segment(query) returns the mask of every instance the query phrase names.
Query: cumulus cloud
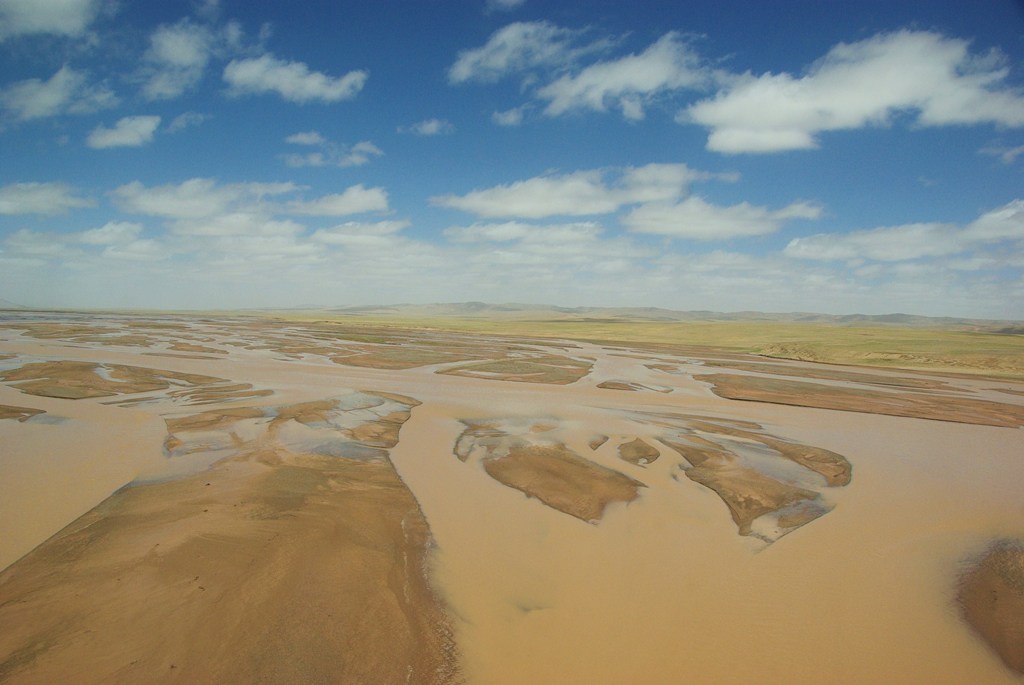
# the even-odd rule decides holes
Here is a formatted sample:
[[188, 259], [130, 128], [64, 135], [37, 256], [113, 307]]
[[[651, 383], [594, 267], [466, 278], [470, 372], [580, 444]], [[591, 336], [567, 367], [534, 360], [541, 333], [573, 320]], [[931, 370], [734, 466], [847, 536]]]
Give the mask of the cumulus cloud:
[[1021, 91], [1006, 84], [1009, 69], [1005, 58], [995, 50], [985, 54], [971, 54], [969, 42], [932, 32], [904, 31], [877, 35], [857, 43], [839, 43], [798, 78], [789, 74], [739, 75], [713, 98], [702, 100], [683, 110], [676, 118], [681, 123], [694, 123], [710, 128], [707, 148], [722, 153], [763, 153], [817, 147], [820, 132], [889, 125], [897, 113], [913, 113], [915, 123], [922, 126], [991, 123], [1013, 127], [1024, 126], [1024, 96]]
[[586, 215], [611, 213], [621, 205], [608, 192], [602, 181], [601, 171], [593, 170], [558, 176], [538, 177], [486, 189], [473, 191], [463, 196], [448, 195], [431, 198], [432, 204], [453, 208], [487, 217], [515, 216], [529, 218], [540, 218], [555, 215]]
[[1024, 200], [1018, 199], [986, 213], [966, 226], [943, 223], [918, 223], [876, 228], [839, 234], [817, 234], [792, 240], [785, 249], [786, 255], [802, 259], [851, 261], [863, 259], [886, 262], [897, 262], [958, 254], [986, 244], [1012, 240], [1020, 244], [1017, 252], [1024, 252]]
[[141, 224], [129, 222], [108, 222], [101, 227], [84, 231], [79, 236], [80, 242], [92, 245], [113, 245], [130, 243], [138, 238], [143, 228]]
[[220, 184], [216, 180], [207, 178], [193, 178], [178, 184], [147, 187], [137, 180], [121, 186], [108, 193], [115, 204], [125, 212], [177, 219], [189, 219], [202, 218], [225, 213], [243, 207], [258, 205], [265, 197], [294, 193], [299, 188], [291, 183], [252, 183]]
[[685, 44], [677, 33], [669, 32], [641, 53], [590, 65], [578, 73], [565, 75], [538, 90], [538, 95], [549, 102], [544, 111], [548, 116], [557, 116], [575, 109], [589, 109], [603, 112], [611, 105], [618, 107], [626, 119], [636, 120], [644, 118], [644, 104], [650, 98], [662, 92], [703, 87], [711, 77], [698, 55]]
[[104, 84], [89, 84], [87, 75], [65, 65], [47, 80], [33, 78], [13, 83], [0, 92], [0, 106], [17, 120], [23, 121], [54, 116], [67, 113], [76, 114], [90, 113], [115, 106], [120, 102], [117, 96]]
[[103, 257], [118, 260], [144, 262], [153, 262], [165, 259], [170, 256], [165, 245], [154, 239], [140, 239], [129, 242], [113, 244], [106, 247], [103, 251]]
[[956, 231], [955, 226], [939, 223], [915, 223], [890, 227], [884, 227], [838, 235], [828, 234], [818, 234], [790, 241], [785, 250], [786, 255], [805, 259], [836, 260], [869, 259], [887, 261], [895, 261], [952, 254], [962, 249], [952, 239]]
[[279, 60], [269, 53], [259, 57], [233, 60], [225, 68], [223, 77], [229, 86], [229, 94], [236, 96], [255, 94], [276, 93], [286, 100], [301, 104], [314, 101], [325, 102], [335, 102], [353, 98], [360, 92], [368, 77], [367, 71], [355, 70], [336, 78], [317, 71], [311, 71], [307, 65], [301, 62]]
[[338, 162], [340, 167], [359, 166], [367, 163], [374, 157], [382, 156], [385, 153], [370, 141], [362, 141], [351, 146], [346, 153], [342, 154]]
[[146, 64], [143, 70], [145, 81], [142, 92], [147, 100], [158, 100], [175, 98], [194, 87], [201, 79], [211, 56], [216, 38], [210, 28], [187, 19], [183, 19], [174, 25], [159, 26], [150, 37], [150, 44], [143, 58]]
[[367, 188], [362, 184], [349, 187], [343, 193], [326, 195], [311, 201], [297, 201], [290, 203], [288, 207], [290, 211], [299, 214], [322, 216], [342, 216], [370, 212], [386, 211], [388, 207], [388, 196], [384, 189], [377, 187]]
[[595, 47], [579, 47], [575, 46], [583, 32], [558, 27], [546, 21], [515, 22], [495, 32], [482, 47], [460, 51], [456, 62], [448, 69], [449, 82], [456, 84], [473, 81], [482, 82], [495, 82], [508, 75], [540, 67], [551, 68], [564, 66]]
[[455, 126], [449, 121], [443, 119], [431, 118], [416, 123], [409, 126], [401, 126], [397, 129], [399, 133], [410, 133], [422, 136], [430, 136], [452, 134], [455, 130]]
[[22, 257], [41, 259], [65, 259], [74, 257], [80, 251], [70, 247], [60, 236], [26, 229], [21, 229], [11, 234], [5, 239], [3, 252], [13, 254]]
[[723, 180], [735, 180], [735, 176], [712, 174], [691, 169], [684, 164], [651, 164], [641, 167], [628, 167], [617, 171], [617, 177], [609, 184], [605, 179], [609, 170], [585, 170], [563, 175], [542, 176], [471, 192], [463, 196], [451, 195], [431, 197], [431, 204], [457, 209], [486, 217], [520, 217], [533, 219], [559, 215], [580, 216], [612, 213], [627, 204], [676, 200], [686, 193], [691, 182], [716, 178]]
[[343, 247], [350, 249], [382, 249], [396, 244], [396, 236], [411, 224], [407, 221], [382, 221], [380, 222], [348, 222], [331, 228], [318, 230], [311, 237], [312, 241], [328, 245]]
[[449, 240], [459, 243], [486, 243], [520, 241], [527, 243], [561, 244], [572, 243], [588, 243], [599, 237], [603, 230], [599, 224], [592, 222], [580, 222], [561, 224], [538, 225], [520, 222], [503, 222], [505, 223], [475, 224], [468, 226], [456, 226], [445, 229], [443, 233]]
[[16, 183], [0, 187], [0, 215], [38, 214], [53, 215], [65, 213], [71, 209], [92, 207], [96, 204], [94, 200], [77, 196], [73, 188], [63, 183], [45, 183], [31, 182], [29, 183]]
[[0, 42], [14, 36], [28, 34], [50, 34], [74, 37], [81, 36], [99, 13], [100, 5], [99, 0], [0, 0]]
[[533, 225], [520, 222], [507, 222], [496, 224], [474, 224], [470, 226], [456, 226], [445, 229], [443, 233], [448, 239], [457, 242], [475, 243], [480, 242], [504, 242], [522, 239], [531, 231], [535, 229]]
[[137, 147], [147, 144], [152, 141], [155, 132], [161, 121], [161, 116], [132, 116], [122, 118], [111, 128], [107, 128], [101, 125], [96, 127], [88, 136], [86, 142], [89, 147], [96, 149], [101, 149], [115, 147]]
[[821, 216], [821, 208], [806, 202], [793, 203], [781, 209], [773, 210], [745, 202], [729, 206], [714, 205], [697, 196], [691, 196], [678, 203], [650, 203], [636, 208], [622, 218], [623, 225], [633, 232], [662, 235], [693, 240], [709, 241], [770, 234], [778, 230], [785, 221], [793, 219], [815, 219]]
[[266, 211], [259, 208], [248, 208], [241, 210], [229, 211], [204, 217], [180, 219], [172, 222], [169, 227], [178, 236], [215, 236], [219, 237], [252, 236], [287, 238], [293, 237], [305, 231], [305, 227], [295, 221], [275, 219]]

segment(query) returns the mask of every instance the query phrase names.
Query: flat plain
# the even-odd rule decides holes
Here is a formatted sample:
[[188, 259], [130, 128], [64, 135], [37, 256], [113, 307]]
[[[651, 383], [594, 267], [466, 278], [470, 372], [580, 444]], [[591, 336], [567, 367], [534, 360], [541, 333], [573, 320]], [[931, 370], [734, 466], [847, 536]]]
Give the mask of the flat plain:
[[778, 321], [661, 321], [635, 316], [416, 316], [400, 311], [273, 313], [99, 313], [8, 311], [0, 320], [0, 683], [325, 682], [364, 683], [803, 683], [1020, 683], [1024, 657], [1024, 336], [990, 328]]

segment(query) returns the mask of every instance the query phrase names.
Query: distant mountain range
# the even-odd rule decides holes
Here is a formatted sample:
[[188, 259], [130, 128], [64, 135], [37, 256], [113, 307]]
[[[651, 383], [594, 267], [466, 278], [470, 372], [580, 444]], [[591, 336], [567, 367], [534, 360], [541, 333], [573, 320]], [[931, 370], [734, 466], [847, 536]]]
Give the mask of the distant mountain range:
[[424, 317], [499, 318], [525, 320], [593, 321], [698, 322], [799, 322], [841, 325], [889, 325], [907, 327], [950, 327], [981, 328], [1008, 333], [1024, 333], [1022, 322], [950, 317], [934, 317], [897, 313], [877, 315], [856, 314], [838, 315], [799, 312], [783, 313], [771, 313], [748, 311], [727, 313], [702, 310], [682, 311], [653, 307], [565, 307], [546, 305], [512, 303], [492, 304], [481, 302], [408, 304], [373, 306], [348, 306], [325, 309], [333, 313], [348, 315], [378, 317]]
[[[946, 317], [934, 317], [897, 313], [874, 315], [859, 314], [841, 315], [802, 312], [772, 313], [751, 311], [733, 312], [718, 312], [706, 310], [682, 311], [653, 307], [564, 307], [553, 305], [514, 303], [494, 304], [472, 301], [456, 303], [406, 304], [327, 307], [312, 305], [284, 308], [263, 308], [244, 311], [281, 312], [318, 312], [349, 316], [411, 318], [439, 318], [498, 319], [528, 321], [574, 321], [599, 323], [652, 322], [752, 322], [813, 323], [839, 325], [889, 325], [903, 327], [943, 327], [971, 329], [1010, 334], [1024, 334], [1024, 321]], [[0, 298], [0, 310], [26, 310], [30, 308]]]

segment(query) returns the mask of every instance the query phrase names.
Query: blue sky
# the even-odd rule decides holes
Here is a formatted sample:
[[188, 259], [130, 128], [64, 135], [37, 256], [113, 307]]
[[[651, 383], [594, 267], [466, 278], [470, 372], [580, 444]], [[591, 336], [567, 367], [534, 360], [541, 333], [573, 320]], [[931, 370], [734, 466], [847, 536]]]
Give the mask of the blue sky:
[[30, 306], [69, 307], [217, 308], [483, 301], [693, 309], [919, 314], [1024, 319], [1024, 6], [1014, 0], [863, 2], [541, 2], [537, 0], [366, 2], [0, 0], [0, 298]]

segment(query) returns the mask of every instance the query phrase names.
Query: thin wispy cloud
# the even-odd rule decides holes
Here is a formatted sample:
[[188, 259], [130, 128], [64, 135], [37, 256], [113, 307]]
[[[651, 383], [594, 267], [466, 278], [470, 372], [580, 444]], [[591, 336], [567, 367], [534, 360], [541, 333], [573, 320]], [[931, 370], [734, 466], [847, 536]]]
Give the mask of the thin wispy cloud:
[[371, 141], [361, 141], [351, 145], [342, 145], [326, 139], [318, 131], [308, 131], [290, 135], [284, 139], [286, 143], [309, 148], [309, 151], [285, 153], [282, 158], [288, 166], [294, 168], [335, 166], [344, 168], [362, 166], [385, 153]]
[[643, 119], [646, 102], [660, 93], [690, 89], [701, 89], [710, 81], [710, 72], [702, 63], [701, 58], [675, 33], [668, 33], [642, 52], [590, 65], [576, 73], [566, 74], [537, 90], [538, 97], [549, 102], [543, 111], [550, 116], [558, 116], [576, 109], [603, 111], [612, 108], [619, 110], [625, 119], [636, 120]]
[[430, 198], [433, 204], [472, 213], [482, 217], [517, 217], [533, 219], [554, 216], [586, 216], [612, 213], [625, 205], [655, 202], [670, 202], [684, 196], [692, 182], [712, 179], [734, 181], [738, 177], [730, 173], [715, 174], [694, 170], [683, 164], [651, 164], [643, 167], [608, 170], [603, 169], [583, 170], [567, 174], [541, 176], [470, 192], [464, 195], [447, 195]]
[[186, 112], [177, 116], [167, 125], [167, 133], [175, 133], [190, 128], [199, 126], [209, 119], [208, 115], [198, 112]]
[[455, 132], [455, 127], [449, 120], [434, 118], [429, 118], [407, 126], [399, 126], [396, 130], [400, 133], [409, 133], [421, 136], [430, 136], [447, 135]]
[[563, 28], [546, 21], [515, 22], [495, 32], [483, 46], [460, 52], [456, 60], [448, 70], [448, 78], [451, 83], [479, 82], [484, 83], [494, 82], [506, 77], [541, 68], [546, 70], [564, 68], [580, 57], [604, 47], [602, 43], [585, 43], [585, 31]]
[[18, 121], [26, 121], [66, 114], [88, 114], [115, 107], [120, 104], [120, 99], [104, 82], [90, 82], [88, 74], [65, 65], [47, 79], [33, 78], [15, 82], [0, 90], [0, 106], [6, 114]]

